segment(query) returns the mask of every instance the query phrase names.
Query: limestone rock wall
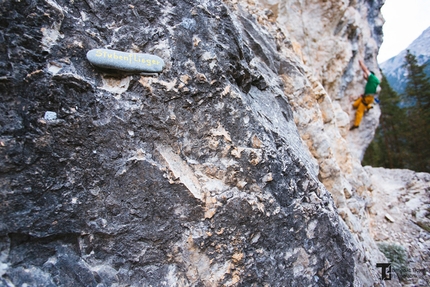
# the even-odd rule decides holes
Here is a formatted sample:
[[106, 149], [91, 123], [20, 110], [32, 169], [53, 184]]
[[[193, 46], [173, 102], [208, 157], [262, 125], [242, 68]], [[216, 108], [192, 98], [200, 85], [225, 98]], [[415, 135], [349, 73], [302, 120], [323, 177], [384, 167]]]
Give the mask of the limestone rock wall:
[[[319, 178], [333, 196], [340, 214], [352, 233], [357, 237], [358, 245], [365, 250], [368, 257], [364, 260], [374, 264], [373, 258], [378, 258], [378, 253], [373, 237], [378, 242], [395, 243], [405, 247], [409, 255], [408, 262], [411, 273], [402, 283], [421, 286], [428, 286], [428, 279], [421, 272], [426, 268], [429, 257], [427, 250], [428, 238], [426, 229], [428, 214], [426, 210], [429, 189], [428, 174], [416, 174], [412, 171], [363, 168], [360, 163], [366, 148], [372, 139], [378, 122], [380, 111], [378, 106], [366, 114], [359, 130], [348, 131], [355, 112], [351, 109], [351, 103], [357, 95], [361, 95], [364, 84], [358, 64], [358, 59], [363, 59], [370, 69], [380, 76], [376, 61], [376, 54], [382, 39], [381, 31], [383, 20], [378, 10], [384, 1], [260, 1], [246, 1], [246, 6], [261, 24], [271, 30], [273, 35], [285, 35], [284, 44], [292, 49], [281, 50], [281, 54], [288, 55], [292, 51], [304, 65], [309, 87], [298, 92], [291, 92], [291, 87], [296, 86], [300, 79], [285, 74], [281, 76], [287, 88], [285, 92], [289, 99], [300, 135], [319, 164]], [[391, 213], [396, 220], [392, 223], [385, 215]]]
[[375, 265], [379, 252], [372, 238], [369, 228], [370, 217], [368, 213], [368, 207], [373, 201], [370, 191], [369, 175], [362, 167], [360, 161], [367, 146], [371, 141], [378, 122], [380, 111], [378, 105], [366, 114], [359, 129], [349, 133], [350, 122], [354, 119], [355, 112], [351, 107], [352, 101], [363, 92], [364, 82], [358, 63], [359, 59], [363, 59], [368, 67], [378, 73], [376, 60], [377, 50], [381, 42], [381, 28], [383, 21], [378, 9], [384, 2], [350, 1], [247, 1], [247, 7], [260, 23], [269, 29], [273, 35], [282, 35], [284, 45], [280, 45], [281, 54], [286, 55], [294, 54], [296, 60], [304, 66], [308, 86], [299, 90], [293, 90], [303, 80], [287, 73], [281, 75], [286, 87], [285, 92], [289, 99], [300, 135], [319, 164], [319, 178], [333, 196], [342, 218], [356, 237], [359, 245], [368, 255], [365, 261], [368, 266]]
[[382, 42], [382, 26], [384, 21], [380, 13], [384, 1], [345, 1], [331, 0], [327, 1], [311, 0], [292, 0], [288, 1], [268, 0], [243, 0], [263, 24], [276, 23], [276, 29], [285, 35], [296, 54], [308, 69], [309, 76], [322, 85], [330, 98], [334, 103], [334, 108], [321, 107], [324, 113], [333, 114], [342, 136], [348, 139], [348, 145], [353, 156], [362, 159], [365, 149], [371, 141], [379, 121], [380, 110], [378, 106], [366, 115], [359, 131], [349, 134], [347, 133], [355, 113], [351, 107], [351, 102], [363, 93], [365, 81], [362, 76], [362, 72], [357, 62], [361, 58], [376, 75], [381, 76], [376, 59], [379, 47]]
[[[370, 234], [367, 212], [370, 185], [369, 178], [358, 160], [373, 129], [361, 129], [353, 136], [348, 130], [353, 114], [349, 109], [351, 95], [362, 89], [357, 60], [362, 54], [368, 65], [376, 62], [380, 1], [354, 1], [297, 2], [291, 1], [127, 1], [6, 1], [1, 5], [0, 64], [0, 184], [1, 188], [0, 263], [1, 285], [8, 286], [260, 286], [382, 286], [375, 263], [384, 260]], [[166, 62], [165, 69], [158, 77], [101, 70], [92, 66], [85, 58], [86, 51], [95, 48], [106, 48], [129, 52], [154, 53]], [[362, 125], [375, 126], [378, 111], [375, 107]], [[356, 152], [348, 151], [354, 142]]]

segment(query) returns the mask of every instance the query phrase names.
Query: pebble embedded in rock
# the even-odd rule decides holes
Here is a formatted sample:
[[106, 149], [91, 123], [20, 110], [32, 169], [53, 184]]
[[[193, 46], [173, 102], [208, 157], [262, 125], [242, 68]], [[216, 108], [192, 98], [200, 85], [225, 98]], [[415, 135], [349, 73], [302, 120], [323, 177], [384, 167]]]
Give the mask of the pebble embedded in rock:
[[385, 218], [389, 221], [393, 223], [395, 222], [393, 218], [387, 213], [385, 214]]
[[53, 121], [57, 120], [57, 113], [55, 112], [50, 111], [46, 111], [44, 115], [44, 119], [47, 121]]
[[162, 71], [164, 67], [165, 63], [160, 57], [153, 55], [141, 53], [122, 52], [114, 50], [106, 49], [93, 49], [88, 52], [86, 56], [88, 60], [94, 65], [102, 68], [113, 69], [132, 72], [154, 72], [158, 73]]

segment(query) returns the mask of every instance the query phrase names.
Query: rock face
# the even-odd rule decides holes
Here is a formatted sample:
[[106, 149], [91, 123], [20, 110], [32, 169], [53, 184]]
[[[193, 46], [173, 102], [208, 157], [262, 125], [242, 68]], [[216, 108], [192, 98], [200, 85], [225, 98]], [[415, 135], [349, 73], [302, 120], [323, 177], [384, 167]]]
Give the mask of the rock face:
[[[373, 126], [348, 135], [349, 123], [354, 114], [349, 110], [350, 96], [358, 94], [363, 85], [359, 80], [358, 60], [362, 54], [368, 65], [376, 64], [376, 51], [380, 41], [380, 1], [282, 1], [241, 1], [173, 1], [61, 1], [47, 0], [38, 2], [5, 0], [1, 5], [0, 60], [0, 129], [1, 243], [0, 268], [1, 286], [201, 286], [384, 286], [375, 262], [386, 262], [370, 235], [367, 207], [370, 196], [369, 176], [359, 162], [360, 153], [364, 152], [366, 141], [374, 130], [378, 114], [377, 108], [364, 120], [363, 127]], [[85, 56], [91, 49], [107, 49], [156, 55], [166, 63], [163, 72], [157, 77], [120, 72], [106, 72], [93, 67]], [[350, 153], [348, 148], [353, 142], [356, 148]]]
[[[328, 97], [319, 97], [318, 108], [323, 114], [317, 118], [323, 119], [326, 129], [336, 121], [335, 131], [348, 140], [349, 150], [353, 156], [361, 160], [367, 147], [373, 138], [375, 130], [379, 122], [380, 110], [378, 105], [365, 116], [359, 130], [348, 134], [349, 128], [352, 124], [356, 112], [352, 108], [351, 103], [364, 92], [365, 81], [358, 63], [359, 58], [363, 60], [370, 70], [374, 71], [377, 76], [381, 78], [376, 58], [379, 46], [382, 42], [382, 26], [384, 21], [379, 10], [385, 1], [339, 1], [335, 0], [323, 1], [296, 0], [294, 1], [258, 0], [249, 2], [254, 15], [260, 11], [259, 19], [261, 23], [275, 22], [277, 29], [287, 36], [296, 55], [300, 57], [306, 67], [307, 76], [315, 89], [319, 85], [323, 86], [325, 91], [317, 93]], [[307, 133], [312, 133], [305, 111], [298, 112], [298, 121], [304, 121], [303, 126], [307, 126]], [[331, 146], [339, 146], [337, 142], [340, 137], [328, 131], [332, 140]], [[316, 134], [311, 137], [319, 138]]]

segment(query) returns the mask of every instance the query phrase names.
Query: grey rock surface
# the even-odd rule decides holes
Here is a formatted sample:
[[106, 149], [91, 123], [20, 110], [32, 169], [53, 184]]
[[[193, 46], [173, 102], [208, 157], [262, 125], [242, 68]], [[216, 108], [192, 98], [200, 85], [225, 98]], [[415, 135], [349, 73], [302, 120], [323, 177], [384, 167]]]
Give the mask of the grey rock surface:
[[114, 50], [104, 49], [94, 49], [87, 52], [86, 56], [88, 60], [94, 65], [100, 67], [108, 69], [113, 69], [132, 72], [153, 72], [157, 73], [162, 71], [164, 66], [164, 61], [160, 57], [153, 55], [141, 53], [128, 53]]
[[[278, 54], [279, 43], [245, 11], [233, 11], [221, 1], [128, 1], [128, 5], [118, 1], [6, 1], [1, 4], [0, 61], [0, 198], [0, 286], [197, 286], [358, 286], [356, 257], [366, 257], [357, 248], [358, 243], [338, 215], [331, 196], [318, 179], [318, 165], [299, 135], [280, 75], [302, 80], [288, 88], [296, 93], [308, 79], [299, 61]], [[84, 57], [87, 51], [98, 47], [125, 50], [134, 49], [157, 55], [166, 60], [165, 70], [158, 78], [119, 75], [108, 76], [98, 72]], [[371, 283], [379, 284], [376, 266], [361, 270]], [[40, 120], [47, 110], [56, 112], [58, 120], [54, 126]]]

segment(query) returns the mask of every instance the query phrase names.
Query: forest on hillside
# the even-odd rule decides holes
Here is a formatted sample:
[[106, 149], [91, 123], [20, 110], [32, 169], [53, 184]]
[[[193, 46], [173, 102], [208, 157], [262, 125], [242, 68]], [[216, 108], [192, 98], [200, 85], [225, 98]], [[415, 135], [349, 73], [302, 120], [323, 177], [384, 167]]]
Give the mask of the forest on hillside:
[[376, 131], [374, 139], [367, 149], [362, 164], [378, 167], [409, 169], [420, 172], [430, 172], [430, 79], [425, 72], [427, 68], [425, 64], [419, 66], [415, 56], [407, 51], [404, 62], [404, 66], [407, 70], [407, 85], [404, 93], [398, 94], [390, 85], [385, 77], [382, 78], [381, 85], [381, 91], [379, 95], [381, 114], [379, 127]]

